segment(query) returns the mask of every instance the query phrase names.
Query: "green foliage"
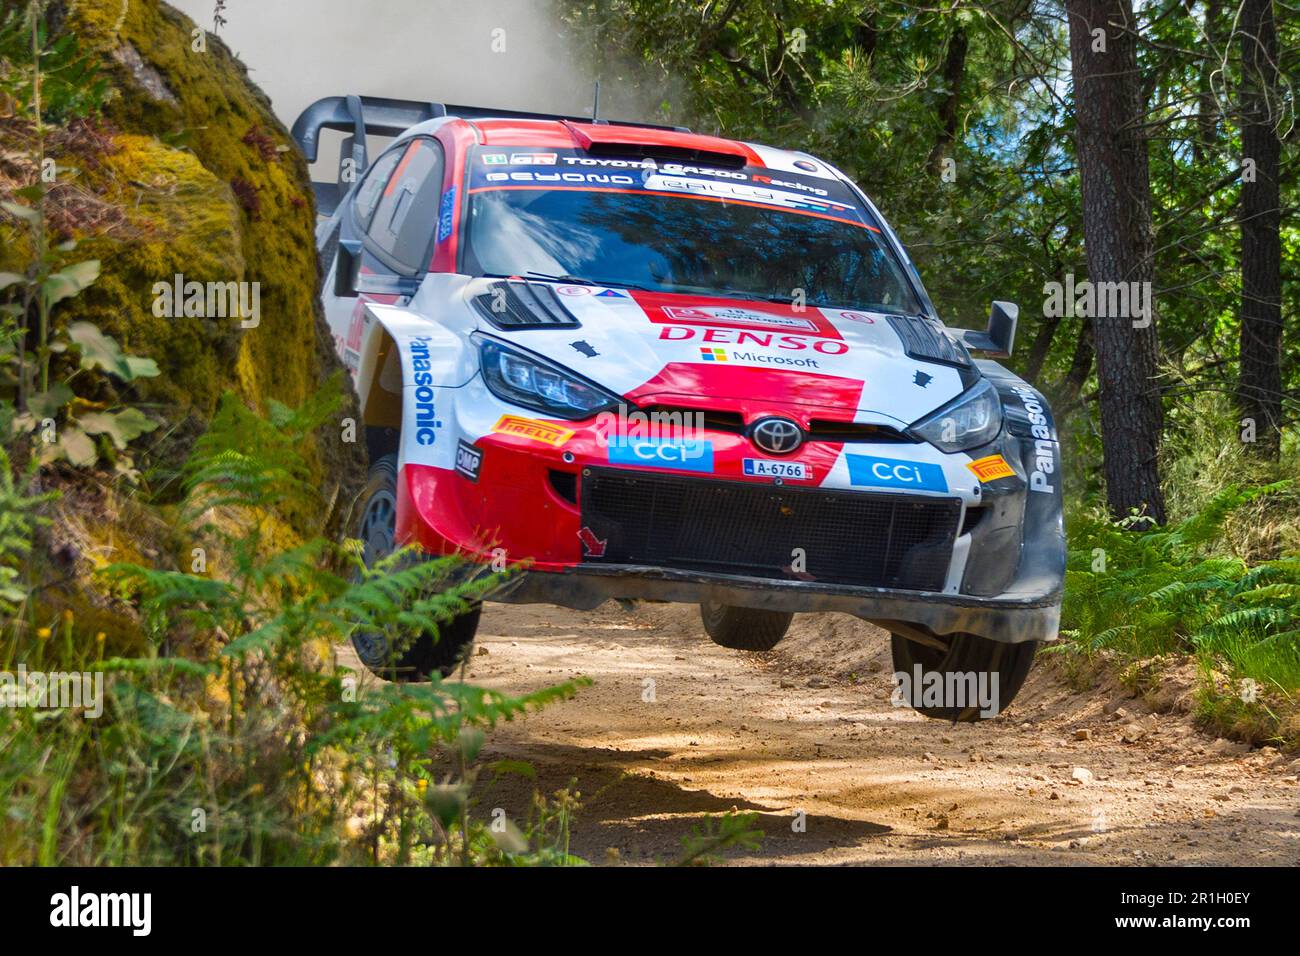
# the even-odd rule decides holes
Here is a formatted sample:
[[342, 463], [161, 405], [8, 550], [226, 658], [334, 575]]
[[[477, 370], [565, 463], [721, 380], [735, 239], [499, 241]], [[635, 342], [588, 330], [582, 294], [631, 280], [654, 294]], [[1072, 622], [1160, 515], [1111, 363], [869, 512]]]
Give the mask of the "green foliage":
[[[411, 550], [367, 569], [356, 545], [317, 540], [280, 546], [272, 505], [294, 496], [319, 502], [303, 478], [302, 448], [339, 402], [337, 382], [300, 410], [277, 406], [263, 419], [229, 396], [184, 468], [186, 498], [175, 510], [179, 540], [193, 544], [191, 570], [119, 562], [100, 574], [111, 596], [134, 607], [151, 651], [144, 659], [107, 658], [67, 614], [58, 632], [11, 629], [0, 666], [92, 671], [105, 682], [104, 715], [96, 721], [65, 711], [0, 709], [0, 797], [11, 810], [0, 823], [0, 863], [120, 864], [568, 863], [567, 830], [576, 799], [502, 835], [474, 817], [469, 800], [487, 729], [538, 707], [566, 699], [587, 681], [575, 680], [517, 697], [441, 678], [420, 686], [376, 684], [333, 662], [333, 648], [358, 626], [393, 634], [434, 630], [490, 592], [503, 577], [464, 575], [451, 559], [426, 560]], [[0, 523], [0, 569], [29, 548], [30, 514], [39, 504], [0, 483], [0, 502], [8, 506]], [[36, 831], [46, 834], [35, 847], [23, 837]], [[564, 835], [558, 850], [556, 820], [562, 818]]]
[[[0, 401], [0, 670], [86, 672], [103, 681], [103, 715], [56, 709], [0, 708], [0, 864], [567, 863], [572, 804], [555, 797], [504, 846], [457, 795], [468, 791], [477, 773], [485, 729], [574, 693], [580, 679], [518, 698], [444, 679], [422, 687], [390, 688], [337, 663], [334, 650], [359, 625], [394, 636], [434, 631], [501, 581], [410, 551], [365, 569], [355, 543], [300, 539], [300, 527], [319, 527], [323, 423], [338, 416], [339, 380], [313, 396], [321, 363], [316, 349], [315, 258], [305, 165], [283, 158], [287, 137], [223, 44], [193, 57], [188, 23], [163, 4], [86, 0], [58, 7], [61, 34], [6, 13], [0, 23], [0, 131], [5, 147], [0, 182], [0, 389], [15, 402]], [[204, 420], [232, 384], [269, 409], [264, 418], [230, 395], [180, 472], [180, 504], [153, 508], [132, 500], [130, 514], [168, 528], [124, 537], [131, 556], [86, 582], [40, 577], [50, 562], [35, 561], [53, 494], [30, 490], [51, 479], [82, 493], [103, 484], [69, 468], [39, 469], [57, 459], [92, 467], [103, 457], [134, 475], [124, 449], [158, 423], [130, 400], [141, 385]], [[190, 278], [260, 281], [279, 333], [271, 338], [153, 317], [141, 290], [183, 268]], [[156, 103], [108, 53], [127, 42], [143, 53], [176, 97]], [[232, 180], [251, 183], [268, 213], [262, 224], [244, 220], [228, 194]], [[109, 100], [82, 48], [99, 50], [116, 86]], [[68, 214], [69, 198], [81, 197], [118, 229]], [[68, 121], [101, 105], [119, 130]], [[104, 655], [114, 640], [147, 651], [138, 657]], [[182, 126], [192, 134], [189, 152], [164, 146]], [[148, 341], [159, 362], [129, 354], [131, 342]], [[108, 636], [96, 626], [108, 622], [134, 633]]]
[[[68, 329], [68, 336], [81, 352], [80, 368], [85, 369], [101, 369], [125, 382], [131, 382], [141, 378], [157, 376], [159, 372], [156, 363], [152, 360], [124, 354], [115, 339], [105, 334], [94, 324], [85, 321], [72, 323]], [[95, 278], [98, 274], [98, 262], [93, 262], [95, 269]]]
[[[1088, 434], [1097, 430], [1095, 403], [1082, 403], [1093, 385], [1091, 343], [1084, 320], [1045, 315], [1045, 282], [1086, 277], [1066, 21], [1057, 3], [968, 0], [928, 7], [877, 0], [738, 0], [726, 3], [662, 3], [655, 0], [562, 0], [561, 13], [605, 84], [602, 93], [609, 115], [645, 116], [644, 89], [662, 90], [667, 115], [696, 129], [813, 152], [840, 167], [864, 187], [906, 242], [941, 316], [953, 325], [982, 326], [993, 297], [1021, 304], [1018, 352], [1011, 363], [1057, 401], [1058, 419]], [[1156, 309], [1175, 428], [1182, 397], [1208, 389], [1233, 391], [1239, 333], [1240, 236], [1234, 220], [1239, 209], [1241, 149], [1234, 99], [1240, 82], [1242, 37], [1239, 12], [1230, 4], [1134, 4], [1139, 66], [1143, 76], [1156, 239]], [[1277, 8], [1282, 94], [1274, 105], [1283, 146], [1282, 209], [1293, 209], [1300, 200], [1300, 178], [1288, 173], [1296, 164], [1294, 77], [1300, 74], [1300, 19]], [[1300, 286], [1292, 268], [1300, 242], [1295, 216], [1282, 215], [1283, 316], [1300, 312]], [[1293, 397], [1300, 382], [1300, 325], [1284, 323], [1284, 390]], [[1097, 484], [1101, 450], [1091, 442], [1078, 479]], [[1299, 407], [1289, 397], [1288, 420]]]
[[711, 815], [692, 828], [691, 834], [682, 838], [683, 853], [674, 865], [683, 866], [706, 866], [719, 862], [721, 852], [729, 848], [738, 847], [752, 851], [759, 849], [764, 833], [756, 827], [759, 816], [755, 813], [742, 813], [728, 812], [717, 817]]
[[14, 112], [25, 115], [32, 113], [38, 91], [32, 66], [39, 62], [41, 115], [46, 122], [59, 123], [97, 113], [104, 103], [108, 90], [107, 80], [101, 74], [93, 57], [84, 53], [76, 35], [69, 31], [51, 37], [44, 11], [45, 1], [25, 3], [25, 9], [11, 9], [0, 15], [0, 102], [7, 97], [14, 105]]
[[1217, 551], [1227, 521], [1237, 510], [1287, 491], [1289, 481], [1248, 489], [1230, 487], [1211, 498], [1200, 510], [1165, 528], [1136, 533], [1098, 513], [1073, 520], [1062, 620], [1069, 642], [1063, 648], [1092, 652], [1110, 648], [1138, 658], [1178, 652], [1197, 654], [1210, 666], [1226, 667], [1234, 676], [1251, 679], [1288, 694], [1300, 688], [1300, 557], [1290, 556], [1255, 564]]
[[[77, 396], [69, 385], [79, 371], [101, 371], [127, 383], [159, 374], [154, 361], [122, 353], [118, 343], [89, 321], [74, 322], [66, 329], [66, 336], [52, 334], [51, 311], [54, 306], [81, 293], [99, 278], [99, 262], [91, 259], [56, 269], [56, 256], [44, 245], [45, 229], [39, 196], [34, 206], [4, 203], [5, 210], [20, 214], [31, 228], [37, 254], [26, 275], [0, 272], [0, 291], [16, 286], [23, 294], [22, 302], [12, 311], [19, 316], [36, 313], [38, 336], [35, 354], [20, 349], [17, 335], [0, 337], [0, 364], [14, 383], [27, 410], [9, 420], [9, 434], [35, 433], [39, 446], [38, 461], [43, 465], [63, 459], [76, 466], [96, 465], [102, 452], [91, 438], [103, 434], [119, 453], [124, 452], [131, 441], [156, 429], [159, 425], [135, 408], [106, 409], [91, 402], [73, 406]], [[70, 350], [80, 353], [79, 364], [64, 381], [50, 382], [51, 359]], [[131, 458], [118, 454], [114, 458], [120, 472], [131, 472]], [[5, 317], [0, 322], [12, 329], [12, 319]], [[75, 243], [65, 243], [62, 251], [69, 251]]]
[[570, 846], [572, 825], [580, 806], [581, 794], [576, 788], [576, 781], [570, 781], [569, 785], [549, 796], [535, 792], [523, 831], [517, 832], [508, 824], [501, 833], [495, 830], [492, 834], [502, 863], [508, 865], [533, 864], [551, 866], [587, 865], [587, 861], [572, 854]]
[[0, 618], [17, 614], [28, 593], [21, 579], [21, 569], [25, 567], [32, 551], [32, 539], [36, 528], [49, 522], [39, 512], [42, 506], [55, 498], [53, 493], [30, 495], [23, 492], [15, 480], [9, 455], [0, 447]]
[[[52, 246], [46, 210], [48, 187], [44, 173], [46, 127], [36, 122], [33, 166], [41, 172], [34, 184], [15, 191], [11, 200], [0, 201], [0, 208], [27, 230], [31, 253], [24, 272], [0, 272], [0, 293], [17, 291], [18, 300], [0, 306], [0, 364], [4, 379], [15, 387], [20, 414], [7, 418], [4, 438], [23, 432], [31, 433], [39, 448], [36, 458], [43, 465], [63, 459], [76, 466], [94, 466], [102, 451], [117, 450], [109, 456], [121, 473], [134, 474], [131, 459], [123, 454], [131, 441], [158, 426], [137, 409], [128, 407], [115, 411], [93, 403], [82, 403], [80, 415], [71, 408], [76, 396], [69, 384], [78, 371], [100, 370], [126, 383], [159, 375], [154, 361], [123, 354], [117, 342], [88, 320], [69, 324], [65, 338], [55, 331], [52, 312], [56, 306], [81, 294], [100, 277], [100, 261], [92, 259], [69, 263], [63, 261], [78, 245], [72, 238]], [[71, 371], [65, 381], [51, 383], [52, 360], [72, 348], [80, 353], [79, 368]], [[37, 3], [29, 11], [35, 43], [44, 34]], [[33, 95], [39, 95], [47, 66], [58, 71], [38, 57], [40, 69], [33, 72]], [[27, 329], [35, 328], [34, 354], [24, 350]], [[64, 81], [85, 80], [82, 71], [70, 67]], [[112, 446], [97, 447], [92, 436], [104, 435]], [[5, 40], [9, 20], [0, 23], [0, 46]], [[63, 51], [72, 37], [70, 33], [54, 47]], [[62, 414], [65, 422], [55, 421]]]
[[226, 395], [182, 470], [183, 485], [187, 495], [191, 518], [200, 512], [228, 506], [249, 509], [273, 509], [276, 505], [311, 500], [316, 494], [309, 480], [310, 472], [300, 450], [311, 434], [327, 421], [342, 403], [342, 375], [336, 375], [324, 388], [295, 410], [273, 400], [268, 402], [269, 414], [263, 419], [232, 394]]

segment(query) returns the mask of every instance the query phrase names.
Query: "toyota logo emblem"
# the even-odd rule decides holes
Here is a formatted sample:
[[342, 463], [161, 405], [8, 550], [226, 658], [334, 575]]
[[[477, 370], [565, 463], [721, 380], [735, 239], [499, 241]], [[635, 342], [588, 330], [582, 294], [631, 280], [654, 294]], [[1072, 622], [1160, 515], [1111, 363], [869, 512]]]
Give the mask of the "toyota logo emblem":
[[803, 441], [802, 431], [795, 422], [782, 418], [771, 417], [762, 419], [755, 424], [752, 431], [752, 440], [757, 447], [771, 454], [785, 454], [795, 451]]

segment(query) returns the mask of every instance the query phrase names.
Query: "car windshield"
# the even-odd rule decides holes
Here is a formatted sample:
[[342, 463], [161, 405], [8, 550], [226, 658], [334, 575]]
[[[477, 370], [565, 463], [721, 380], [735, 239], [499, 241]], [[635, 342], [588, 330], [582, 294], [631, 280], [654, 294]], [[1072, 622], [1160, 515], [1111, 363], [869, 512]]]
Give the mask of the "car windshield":
[[768, 203], [631, 188], [556, 187], [512, 184], [472, 189], [462, 271], [478, 275], [517, 276], [630, 287], [654, 291], [704, 294], [911, 314], [921, 311], [898, 263], [875, 228], [858, 221], [856, 210], [841, 203], [829, 204], [835, 215], [778, 207]]

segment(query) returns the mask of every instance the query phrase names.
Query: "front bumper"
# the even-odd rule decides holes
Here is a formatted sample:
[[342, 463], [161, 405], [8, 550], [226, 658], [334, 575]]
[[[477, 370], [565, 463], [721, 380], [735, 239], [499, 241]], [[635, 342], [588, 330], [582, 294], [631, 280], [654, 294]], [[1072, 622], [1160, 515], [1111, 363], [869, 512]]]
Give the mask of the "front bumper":
[[844, 612], [887, 627], [891, 621], [905, 622], [940, 635], [965, 632], [1005, 643], [1053, 640], [1058, 632], [1061, 595], [1059, 582], [1026, 582], [1048, 588], [1044, 592], [1010, 591], [995, 598], [777, 580], [720, 574], [709, 574], [651, 567], [602, 565], [582, 566], [563, 572], [529, 572], [506, 584], [493, 599], [506, 603], [550, 603], [581, 610], [593, 609], [611, 598], [655, 600], [678, 603], [718, 602], [729, 605], [787, 612]]
[[[489, 434], [476, 443], [484, 452], [476, 482], [450, 470], [408, 465], [399, 484], [399, 528], [402, 539], [416, 541], [432, 553], [459, 553], [483, 563], [498, 558], [530, 568], [508, 582], [496, 599], [510, 603], [549, 603], [589, 610], [612, 598], [694, 603], [705, 601], [786, 612], [842, 611], [889, 628], [891, 621], [943, 635], [966, 632], [1000, 642], [1049, 641], [1057, 637], [1065, 560], [1059, 484], [1037, 491], [1028, 479], [1045, 450], [1030, 436], [1005, 431], [995, 443], [966, 457], [1000, 453], [1016, 474], [957, 489], [953, 479], [967, 470], [963, 464], [950, 471], [950, 493], [960, 496], [962, 510], [945, 581], [904, 589], [894, 580], [875, 580], [870, 584], [752, 574], [742, 567], [662, 566], [632, 549], [627, 556], [588, 557], [582, 544], [587, 518], [580, 503], [587, 475], [610, 467], [606, 453], [580, 429], [561, 446]], [[737, 459], [753, 453], [728, 436], [712, 436], [718, 452], [715, 469], [738, 468]], [[810, 466], [819, 477], [837, 466], [838, 453], [809, 448], [808, 454], [827, 454]], [[567, 496], [554, 482], [557, 473], [571, 475]], [[895, 457], [904, 451], [880, 447], [866, 450]]]

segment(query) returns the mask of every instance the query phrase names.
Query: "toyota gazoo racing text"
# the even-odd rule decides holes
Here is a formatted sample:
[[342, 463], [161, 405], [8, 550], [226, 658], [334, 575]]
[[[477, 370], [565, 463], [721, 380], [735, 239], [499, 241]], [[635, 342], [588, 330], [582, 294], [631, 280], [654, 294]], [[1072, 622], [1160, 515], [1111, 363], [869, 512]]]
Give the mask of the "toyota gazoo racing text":
[[[320, 100], [298, 119], [293, 134], [314, 163], [323, 130], [344, 131], [338, 182], [317, 183], [327, 319], [360, 400], [372, 464], [358, 531], [370, 562], [403, 545], [526, 566], [493, 599], [592, 609], [611, 598], [699, 603], [708, 636], [726, 647], [765, 651], [782, 639], [795, 612], [843, 611], [889, 630], [901, 700], [932, 717], [969, 721], [1001, 711], [1019, 690], [1039, 643], [1056, 637], [1065, 560], [1059, 447], [1051, 411], [1041, 394], [1002, 366], [970, 354], [1009, 355], [1016, 323], [1016, 306], [994, 302], [986, 332], [944, 327], [903, 247], [870, 200], [838, 171], [813, 156], [666, 128], [351, 96]], [[379, 634], [354, 638], [364, 663], [387, 675], [417, 680], [453, 667], [477, 626], [478, 608], [395, 649]], [[369, 156], [366, 137], [396, 137]]]

